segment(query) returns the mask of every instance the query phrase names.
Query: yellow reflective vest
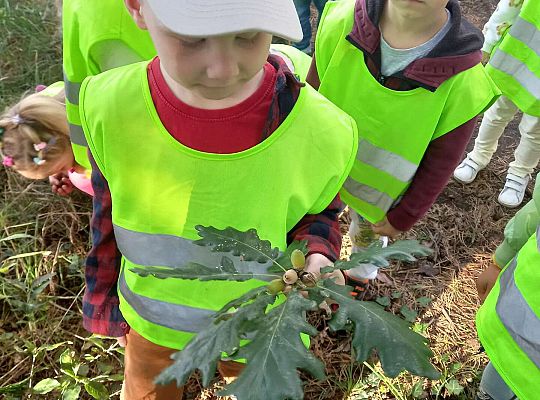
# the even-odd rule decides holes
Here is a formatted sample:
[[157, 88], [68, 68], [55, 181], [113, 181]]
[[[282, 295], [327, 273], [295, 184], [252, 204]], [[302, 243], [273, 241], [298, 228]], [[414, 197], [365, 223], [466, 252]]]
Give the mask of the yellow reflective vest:
[[539, 292], [540, 280], [540, 224], [536, 233], [531, 236], [529, 240], [501, 273], [496, 284], [492, 289], [486, 300], [478, 312], [476, 322], [479, 337], [493, 365], [499, 374], [520, 400], [537, 400], [540, 393], [540, 296]]
[[520, 110], [527, 114], [540, 117], [540, 2], [536, 0], [525, 0], [519, 15], [512, 26], [503, 37], [499, 45], [495, 47], [486, 69], [505, 96], [512, 100]]
[[[193, 335], [209, 323], [211, 315], [228, 302], [257, 286], [265, 284], [264, 280], [254, 279], [244, 282], [206, 282], [172, 279], [161, 280], [153, 277], [142, 277], [130, 271], [132, 267], [157, 266], [167, 268], [179, 268], [191, 261], [210, 266], [219, 264], [223, 255], [193, 244], [198, 237], [195, 227], [201, 225], [222, 229], [230, 226], [242, 231], [255, 228], [261, 238], [269, 241], [281, 250], [285, 250], [287, 233], [307, 214], [316, 214], [324, 210], [336, 195], [345, 180], [354, 161], [358, 139], [354, 120], [308, 86], [301, 89], [297, 103], [286, 119], [270, 137], [254, 147], [235, 154], [216, 154], [197, 151], [180, 144], [163, 127], [152, 101], [147, 78], [147, 62], [116, 69], [87, 79], [82, 86], [80, 98], [81, 120], [89, 147], [97, 164], [107, 180], [112, 195], [113, 209], [112, 214], [115, 236], [122, 255], [122, 273], [118, 284], [122, 314], [133, 329], [152, 342], [171, 348], [182, 348]], [[268, 265], [256, 262], [238, 261], [239, 269], [264, 274]], [[102, 96], [105, 87], [110, 95]]]

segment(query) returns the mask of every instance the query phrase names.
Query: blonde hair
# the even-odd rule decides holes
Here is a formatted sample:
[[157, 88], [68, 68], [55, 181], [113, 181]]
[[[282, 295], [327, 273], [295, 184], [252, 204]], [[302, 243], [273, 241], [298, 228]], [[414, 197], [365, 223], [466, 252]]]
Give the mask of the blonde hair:
[[69, 129], [65, 107], [65, 93], [63, 89], [55, 96], [49, 96], [38, 93], [32, 94], [24, 98], [18, 103], [5, 112], [0, 118], [0, 128], [3, 132], [1, 147], [4, 165], [10, 166], [23, 175], [33, 179], [41, 179], [62, 171], [53, 170], [59, 166], [57, 162], [68, 152], [72, 152], [69, 136]]

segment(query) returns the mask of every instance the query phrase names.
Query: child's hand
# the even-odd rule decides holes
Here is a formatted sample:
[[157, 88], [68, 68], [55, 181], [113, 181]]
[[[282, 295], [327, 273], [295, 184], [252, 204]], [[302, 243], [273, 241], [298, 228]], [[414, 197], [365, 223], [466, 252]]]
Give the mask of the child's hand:
[[480, 300], [483, 303], [486, 298], [494, 285], [501, 271], [501, 270], [493, 261], [481, 274], [476, 281], [476, 285]]
[[69, 179], [68, 175], [63, 172], [54, 175], [49, 177], [49, 181], [53, 192], [62, 196], [66, 196], [70, 194], [73, 190], [73, 185]]
[[372, 228], [373, 232], [382, 236], [387, 236], [391, 238], [394, 238], [400, 234], [401, 232], [392, 226], [386, 217], [383, 217], [385, 218], [381, 221], [373, 225]]
[[306, 261], [306, 265], [304, 270], [312, 275], [316, 282], [322, 278], [326, 279], [330, 278], [334, 278], [334, 282], [340, 285], [345, 285], [345, 279], [343, 273], [339, 270], [321, 276], [320, 269], [327, 266], [331, 266], [334, 264], [327, 257], [321, 254], [316, 253], [307, 257]]
[[482, 52], [482, 61], [481, 61], [483, 65], [485, 65], [489, 62], [490, 58], [490, 53], [483, 51]]
[[121, 337], [117, 337], [117, 342], [120, 347], [125, 348], [127, 344], [127, 336], [123, 336]]

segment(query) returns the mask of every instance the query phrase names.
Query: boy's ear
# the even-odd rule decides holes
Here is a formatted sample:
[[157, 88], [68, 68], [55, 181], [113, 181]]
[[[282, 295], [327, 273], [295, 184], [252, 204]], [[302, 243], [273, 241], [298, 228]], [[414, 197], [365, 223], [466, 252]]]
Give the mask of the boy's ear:
[[124, 0], [126, 6], [128, 11], [139, 28], [147, 30], [147, 26], [142, 12], [142, 0]]

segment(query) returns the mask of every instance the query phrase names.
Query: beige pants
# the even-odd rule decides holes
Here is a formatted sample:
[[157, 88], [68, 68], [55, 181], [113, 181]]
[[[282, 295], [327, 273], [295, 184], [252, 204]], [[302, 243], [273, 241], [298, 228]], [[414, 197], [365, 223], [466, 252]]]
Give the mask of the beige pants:
[[[518, 107], [510, 100], [507, 97], [501, 96], [490, 109], [485, 112], [473, 150], [469, 156], [482, 167], [485, 167], [490, 161], [497, 148], [499, 139], [502, 135], [507, 125], [513, 118], [518, 111]], [[514, 153], [515, 159], [510, 163], [508, 172], [521, 177], [531, 174], [537, 165], [540, 159], [540, 118], [532, 116], [524, 113], [519, 126], [521, 139], [517, 148]]]
[[[176, 350], [157, 345], [149, 341], [134, 331], [132, 329], [127, 336], [127, 343], [125, 351], [125, 375], [120, 400], [181, 400], [183, 393], [183, 387], [178, 388], [174, 382], [166, 386], [155, 385], [154, 380], [164, 369], [172, 364], [170, 357]], [[218, 363], [218, 369], [221, 375], [225, 378], [227, 382], [238, 376], [243, 368], [243, 364], [232, 361], [226, 361]]]

